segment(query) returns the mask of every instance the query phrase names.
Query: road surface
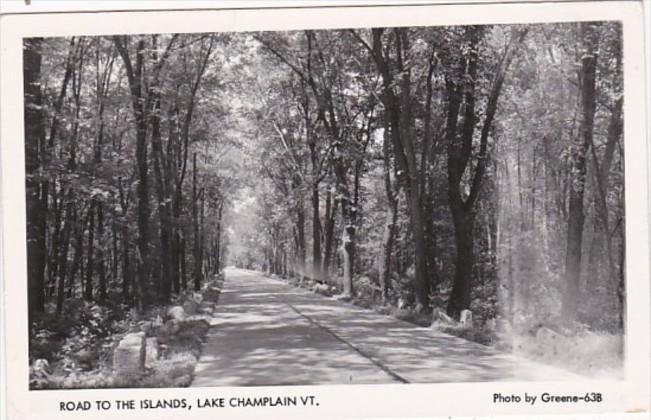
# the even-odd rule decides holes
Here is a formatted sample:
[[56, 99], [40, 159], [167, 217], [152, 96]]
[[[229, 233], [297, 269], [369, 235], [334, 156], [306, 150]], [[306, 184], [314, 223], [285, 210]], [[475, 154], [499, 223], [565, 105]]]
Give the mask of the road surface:
[[505, 381], [564, 380], [581, 379], [572, 373], [498, 352], [488, 347], [426, 328], [421, 327], [304, 290], [253, 272], [229, 269], [209, 333], [196, 368], [193, 387], [272, 385], [370, 384]]

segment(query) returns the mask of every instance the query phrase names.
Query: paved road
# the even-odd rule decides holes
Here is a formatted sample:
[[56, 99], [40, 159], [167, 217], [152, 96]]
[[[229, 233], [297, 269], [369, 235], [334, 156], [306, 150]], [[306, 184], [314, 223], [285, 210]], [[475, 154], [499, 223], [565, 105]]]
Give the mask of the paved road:
[[468, 382], [491, 381], [570, 380], [580, 378], [566, 371], [503, 354], [481, 345], [356, 307], [352, 305], [289, 286], [284, 282], [247, 271], [227, 270], [225, 283], [208, 337], [195, 372], [194, 386], [306, 385], [339, 384]]

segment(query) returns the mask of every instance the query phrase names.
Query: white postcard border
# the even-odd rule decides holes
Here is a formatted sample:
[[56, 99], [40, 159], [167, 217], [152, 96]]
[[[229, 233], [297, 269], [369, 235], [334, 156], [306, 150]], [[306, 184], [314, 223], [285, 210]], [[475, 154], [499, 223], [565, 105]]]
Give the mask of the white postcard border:
[[[641, 3], [617, 1], [549, 4], [520, 4], [366, 7], [168, 12], [136, 12], [9, 16], [2, 17], [0, 88], [1, 189], [4, 295], [7, 371], [7, 407], [10, 420], [83, 418], [92, 419], [203, 419], [222, 417], [231, 419], [358, 418], [398, 416], [407, 418], [440, 415], [479, 415], [625, 412], [643, 410], [649, 411], [650, 345], [649, 228], [648, 224], [649, 204], [648, 150], [645, 111], [643, 24]], [[624, 24], [624, 47], [626, 174], [627, 307], [626, 380], [622, 381], [450, 383], [441, 384], [194, 388], [190, 389], [136, 389], [28, 391], [28, 357], [24, 171], [22, 65], [22, 38], [36, 36], [100, 35], [135, 33], [151, 33], [353, 28], [375, 26], [418, 26], [484, 23], [525, 23], [566, 22], [582, 20], [621, 20]], [[111, 410], [103, 412], [71, 413], [57, 411], [59, 401], [161, 398], [190, 398], [224, 396], [268, 396], [273, 395], [316, 395], [320, 405], [316, 407], [226, 409], [183, 411], [169, 410], [152, 412]], [[573, 393], [600, 392], [607, 396], [603, 403], [593, 406], [560, 404], [540, 405], [530, 408], [519, 405], [493, 405], [493, 392], [512, 393]]]

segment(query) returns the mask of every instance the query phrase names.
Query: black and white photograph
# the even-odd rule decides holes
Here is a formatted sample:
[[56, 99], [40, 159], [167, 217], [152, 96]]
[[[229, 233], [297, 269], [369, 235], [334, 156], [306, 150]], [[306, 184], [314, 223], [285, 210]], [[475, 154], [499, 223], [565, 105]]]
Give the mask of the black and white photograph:
[[[632, 319], [628, 300], [642, 278], [631, 276], [630, 246], [649, 238], [631, 239], [629, 199], [634, 194], [645, 205], [648, 192], [630, 191], [629, 154], [648, 153], [630, 144], [645, 133], [632, 133], [629, 110], [626, 44], [624, 18], [597, 19], [432, 23], [377, 25], [375, 21], [282, 29], [165, 28], [105, 33], [76, 32], [22, 37], [22, 143], [21, 178], [7, 181], [23, 186], [24, 277], [6, 278], [25, 290], [24, 324], [12, 328], [25, 336], [24, 367], [29, 391], [209, 388], [224, 389], [283, 387], [280, 396], [225, 399], [231, 408], [320, 405], [286, 393], [301, 386], [341, 386], [497, 383], [616, 383], [631, 380], [631, 332], [649, 320]], [[215, 399], [175, 398], [139, 400], [140, 410], [214, 408]], [[599, 386], [581, 387], [582, 403], [597, 410], [605, 395]], [[506, 404], [519, 401], [496, 386], [483, 403]], [[548, 386], [542, 400], [569, 397]], [[53, 412], [84, 409], [62, 403]], [[649, 331], [637, 337], [648, 347]]]
[[[532, 25], [487, 25], [245, 33], [170, 34], [25, 39], [26, 198], [27, 202], [31, 380], [33, 388], [320, 384], [545, 379], [577, 374], [616, 374], [621, 371], [625, 297], [623, 116], [621, 25], [616, 21]], [[532, 363], [503, 356], [515, 353], [531, 359]]]

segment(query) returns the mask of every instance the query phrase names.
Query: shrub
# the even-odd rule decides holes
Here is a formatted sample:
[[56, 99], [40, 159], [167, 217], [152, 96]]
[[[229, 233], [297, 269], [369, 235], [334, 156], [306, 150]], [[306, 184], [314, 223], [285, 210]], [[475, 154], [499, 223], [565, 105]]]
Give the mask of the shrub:
[[200, 354], [201, 345], [206, 334], [211, 325], [203, 319], [192, 319], [179, 322], [179, 331], [175, 334], [170, 334], [168, 330], [160, 328], [156, 337], [160, 343], [164, 345], [164, 351], [162, 355], [163, 358], [170, 357], [174, 354], [187, 352], [198, 358]]
[[448, 334], [484, 345], [489, 346], [495, 344], [497, 341], [497, 337], [494, 331], [481, 327], [474, 326], [470, 328], [464, 327], [451, 327], [443, 327], [441, 331], [442, 331]]

